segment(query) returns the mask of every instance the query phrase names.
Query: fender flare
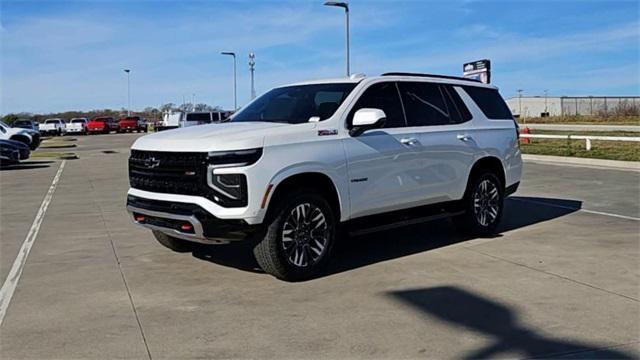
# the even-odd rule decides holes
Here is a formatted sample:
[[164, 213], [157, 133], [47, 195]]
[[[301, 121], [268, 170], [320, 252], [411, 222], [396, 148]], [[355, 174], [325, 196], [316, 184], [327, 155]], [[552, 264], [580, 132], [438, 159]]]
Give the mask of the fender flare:
[[294, 176], [305, 174], [317, 174], [326, 176], [332, 184], [337, 196], [338, 203], [338, 207], [340, 210], [340, 220], [343, 221], [348, 219], [349, 206], [348, 187], [344, 186], [338, 186], [341, 182], [337, 179], [340, 177], [337, 171], [329, 169], [321, 163], [311, 162], [305, 162], [292, 165], [282, 169], [271, 178], [269, 182], [272, 187], [267, 197], [263, 211], [263, 216], [269, 208], [273, 196], [282, 182]]

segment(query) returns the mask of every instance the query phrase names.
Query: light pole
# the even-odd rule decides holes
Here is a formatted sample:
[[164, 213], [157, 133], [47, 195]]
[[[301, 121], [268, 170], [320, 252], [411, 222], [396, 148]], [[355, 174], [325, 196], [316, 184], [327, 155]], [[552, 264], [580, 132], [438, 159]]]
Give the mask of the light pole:
[[236, 82], [237, 81], [236, 74], [236, 54], [233, 52], [221, 52], [222, 55], [226, 55], [233, 56], [233, 62], [234, 60], [233, 67], [233, 73], [234, 79], [233, 83], [234, 101], [234, 113], [236, 109], [237, 111], [237, 101]]
[[349, 23], [349, 6], [347, 2], [342, 2], [328, 1], [323, 4], [326, 6], [331, 6], [344, 8], [346, 17], [346, 72], [348, 78], [350, 75], [350, 46]]
[[127, 74], [127, 105], [128, 103], [127, 110], [127, 114], [128, 118], [131, 114], [130, 113], [131, 106], [130, 95], [130, 69], [124, 69], [124, 73], [125, 71]]
[[522, 104], [521, 102], [523, 89], [522, 89], [515, 90], [518, 92], [519, 104], [519, 114], [521, 117], [522, 113]]
[[256, 95], [254, 84], [254, 80], [255, 62], [255, 55], [252, 51], [250, 54], [249, 52], [249, 62], [248, 62], [250, 70], [251, 93], [251, 100], [255, 99]]

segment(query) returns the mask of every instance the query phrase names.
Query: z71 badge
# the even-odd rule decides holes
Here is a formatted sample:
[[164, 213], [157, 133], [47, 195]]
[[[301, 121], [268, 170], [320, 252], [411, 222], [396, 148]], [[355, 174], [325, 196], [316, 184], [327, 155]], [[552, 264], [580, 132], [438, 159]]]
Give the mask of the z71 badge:
[[318, 130], [318, 136], [323, 136], [336, 135], [338, 134], [338, 130], [336, 129], [325, 129], [321, 130]]

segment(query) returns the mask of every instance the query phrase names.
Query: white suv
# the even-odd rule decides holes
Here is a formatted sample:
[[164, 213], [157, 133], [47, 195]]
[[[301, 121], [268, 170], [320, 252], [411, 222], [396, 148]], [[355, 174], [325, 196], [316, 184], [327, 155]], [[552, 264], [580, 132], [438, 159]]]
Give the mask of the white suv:
[[400, 73], [390, 73], [368, 78], [357, 77], [301, 83], [275, 88], [250, 103], [224, 123], [173, 130], [144, 136], [133, 144], [129, 161], [130, 188], [126, 205], [135, 222], [151, 229], [160, 243], [175, 251], [190, 251], [195, 243], [217, 244], [246, 239], [255, 242], [254, 254], [258, 263], [266, 272], [284, 280], [300, 280], [312, 277], [325, 266], [339, 233], [361, 234], [443, 217], [452, 217], [458, 227], [476, 234], [487, 234], [495, 231], [502, 214], [504, 197], [516, 191], [521, 177], [522, 166], [517, 127], [508, 108], [495, 87], [457, 77]]

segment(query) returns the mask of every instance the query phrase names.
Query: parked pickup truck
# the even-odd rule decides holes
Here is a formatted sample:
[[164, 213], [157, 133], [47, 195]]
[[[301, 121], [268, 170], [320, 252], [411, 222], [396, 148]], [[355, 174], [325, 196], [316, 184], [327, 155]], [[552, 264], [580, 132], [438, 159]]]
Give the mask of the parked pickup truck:
[[40, 134], [36, 131], [28, 129], [19, 128], [11, 127], [7, 124], [0, 120], [0, 139], [6, 139], [20, 142], [28, 146], [31, 150], [35, 150], [40, 144]]
[[118, 125], [115, 119], [111, 117], [95, 117], [88, 122], [87, 127], [87, 132], [90, 134], [100, 133], [107, 134], [113, 131], [118, 131]]
[[14, 121], [12, 125], [12, 127], [16, 128], [29, 129], [27, 130], [39, 131], [39, 123], [35, 121], [26, 119], [19, 119], [15, 121]]
[[45, 135], [48, 134], [53, 135], [60, 136], [64, 134], [66, 130], [66, 125], [63, 119], [55, 118], [50, 119], [46, 119], [44, 123], [39, 126], [40, 133]]
[[87, 118], [72, 118], [66, 127], [66, 133], [86, 134], [87, 132], [87, 125], [88, 121]]
[[147, 126], [146, 121], [142, 118], [138, 116], [131, 116], [120, 119], [118, 123], [118, 132], [122, 133], [125, 132], [134, 132], [132, 131], [141, 132], [147, 132]]

